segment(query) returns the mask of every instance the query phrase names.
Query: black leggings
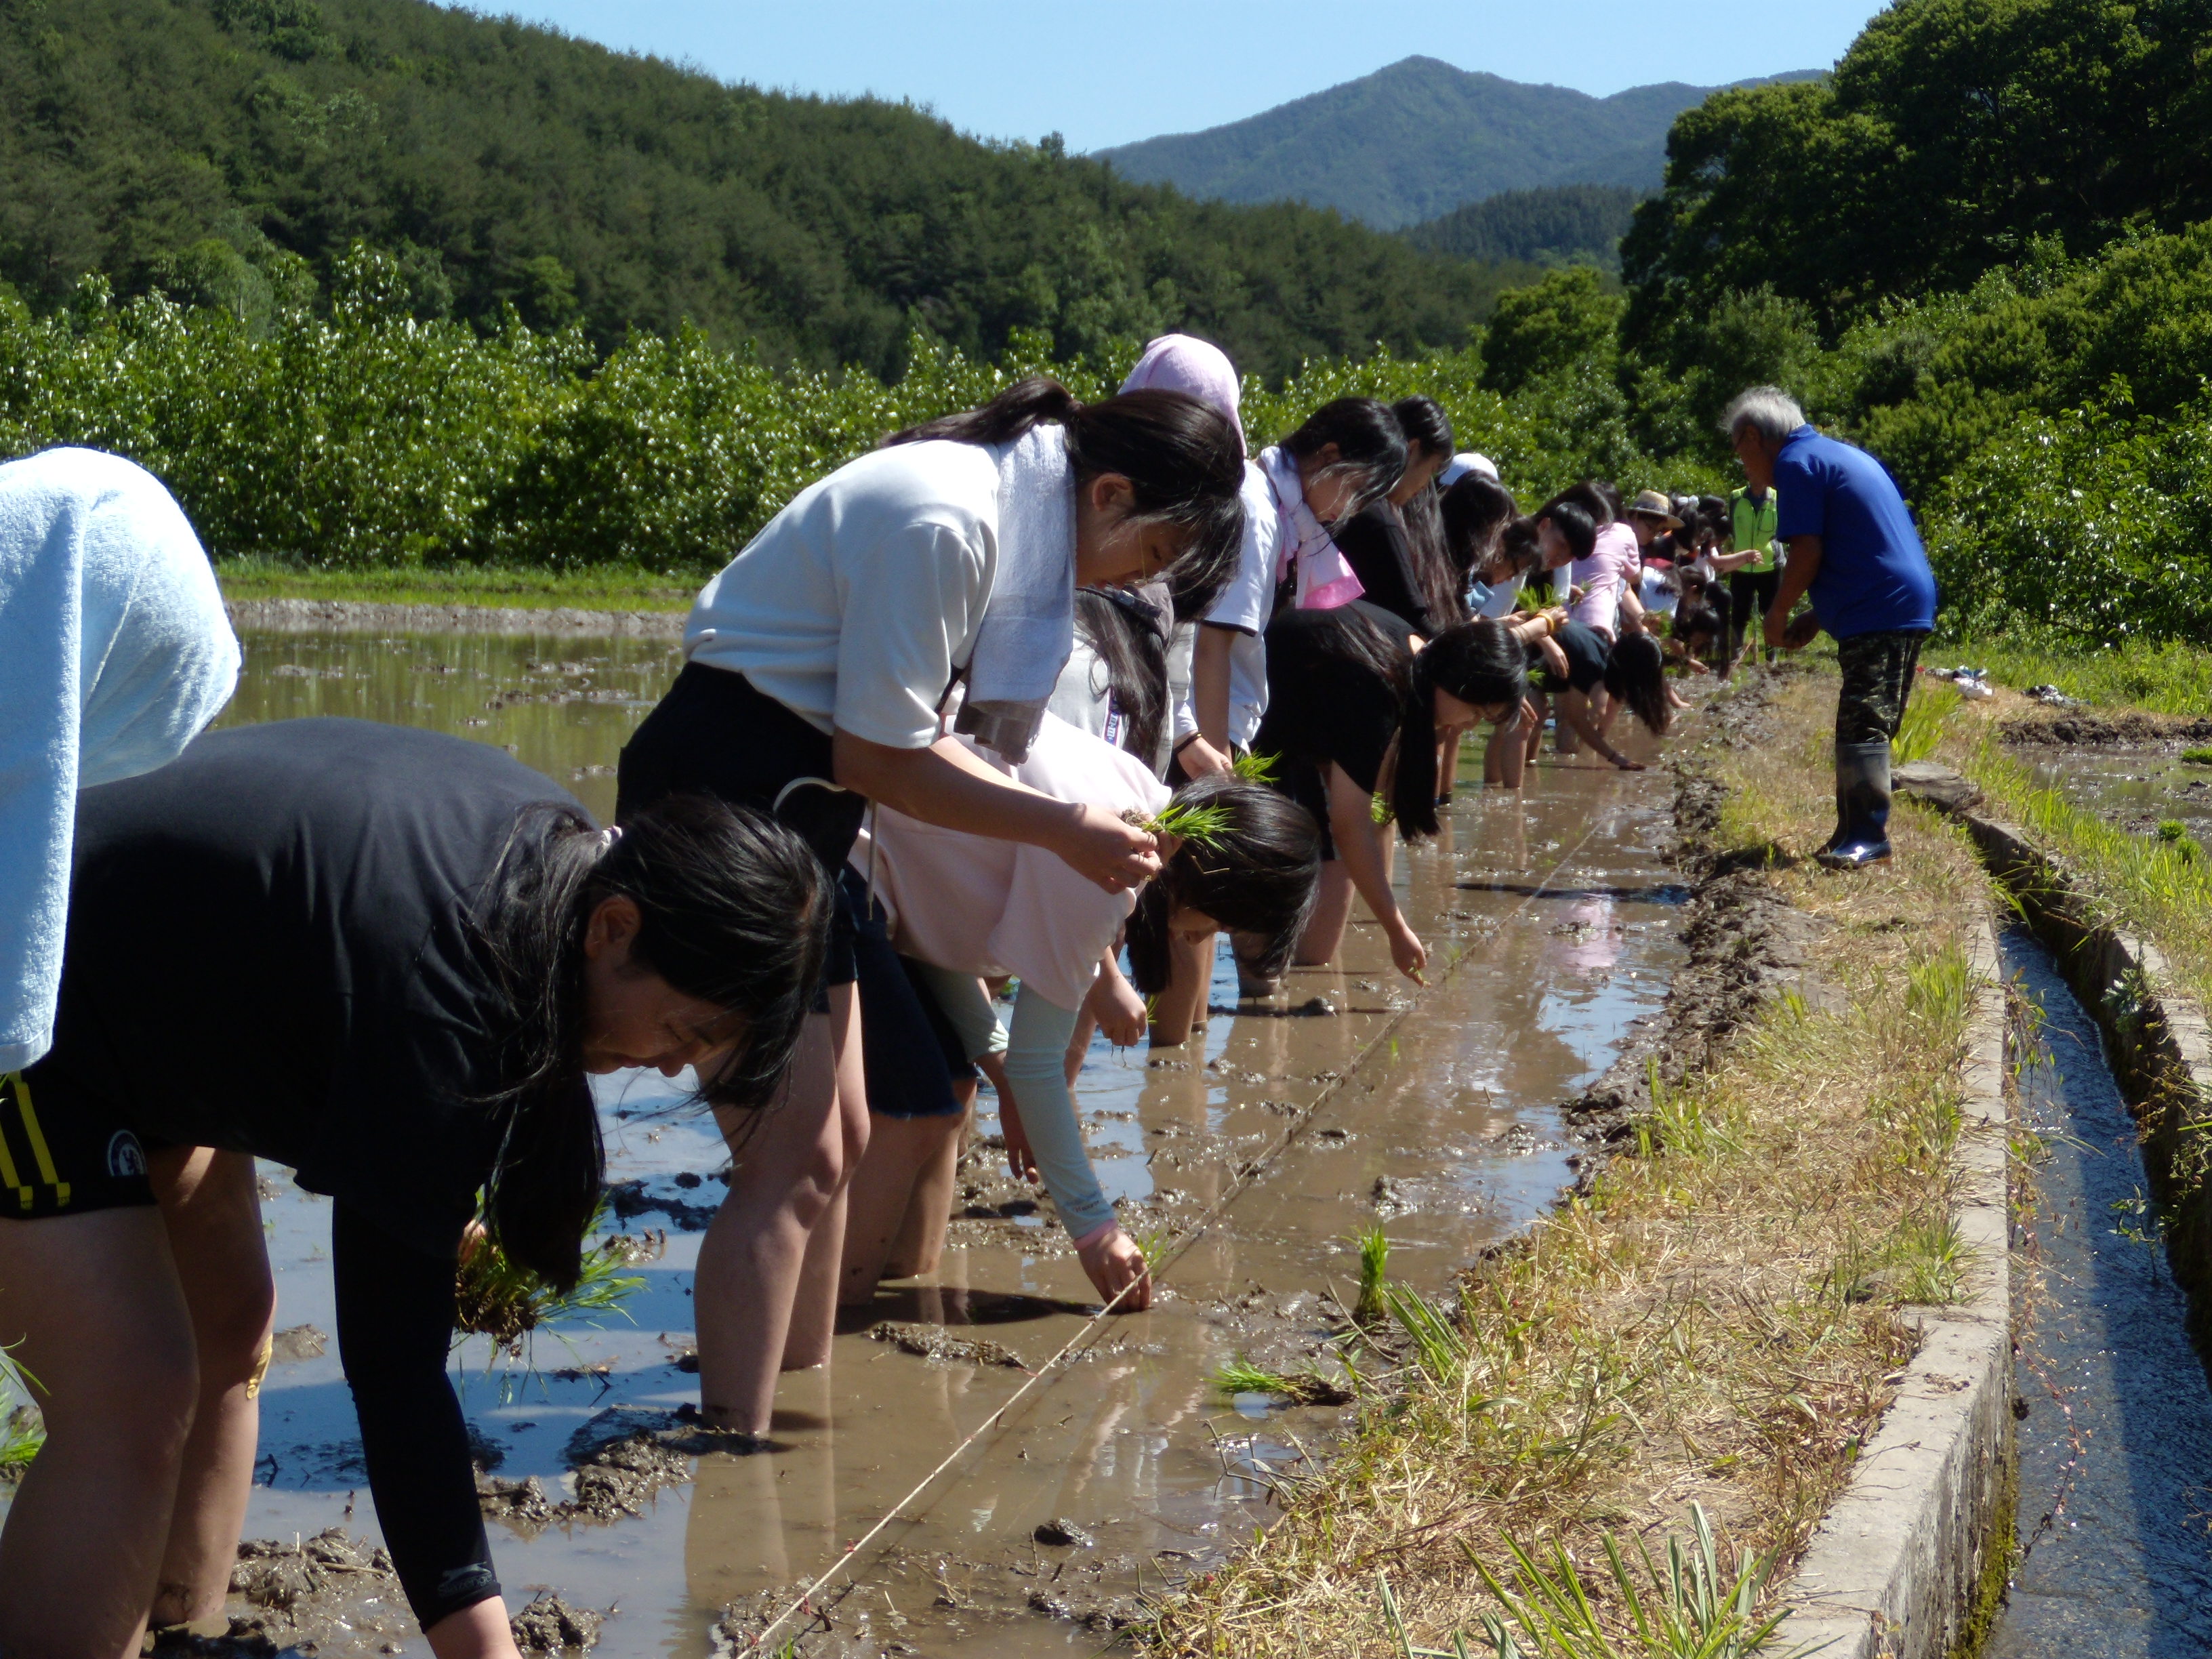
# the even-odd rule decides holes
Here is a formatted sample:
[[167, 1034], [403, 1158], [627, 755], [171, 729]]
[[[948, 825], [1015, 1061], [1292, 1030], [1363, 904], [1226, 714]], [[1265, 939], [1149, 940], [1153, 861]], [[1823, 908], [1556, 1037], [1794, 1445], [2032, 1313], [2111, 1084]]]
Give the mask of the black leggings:
[[1771, 610], [1778, 591], [1781, 571], [1773, 569], [1762, 572], [1738, 570], [1729, 574], [1729, 586], [1733, 614], [1734, 645], [1747, 638], [1756, 638], [1759, 622]]

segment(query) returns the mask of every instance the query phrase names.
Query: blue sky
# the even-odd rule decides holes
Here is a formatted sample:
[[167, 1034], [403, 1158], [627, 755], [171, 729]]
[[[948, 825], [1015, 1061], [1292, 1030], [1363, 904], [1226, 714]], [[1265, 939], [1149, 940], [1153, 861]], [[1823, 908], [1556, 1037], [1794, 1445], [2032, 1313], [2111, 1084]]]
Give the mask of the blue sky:
[[612, 46], [683, 61], [726, 80], [835, 95], [871, 94], [930, 106], [959, 127], [983, 137], [1035, 139], [1056, 130], [1079, 151], [1234, 120], [1418, 53], [1516, 80], [1555, 83], [1600, 95], [1670, 79], [1703, 85], [1832, 64], [1877, 9], [1863, 0], [1546, 0], [1546, 3], [1418, 0], [1410, 4], [1231, 0], [508, 0], [518, 15]]

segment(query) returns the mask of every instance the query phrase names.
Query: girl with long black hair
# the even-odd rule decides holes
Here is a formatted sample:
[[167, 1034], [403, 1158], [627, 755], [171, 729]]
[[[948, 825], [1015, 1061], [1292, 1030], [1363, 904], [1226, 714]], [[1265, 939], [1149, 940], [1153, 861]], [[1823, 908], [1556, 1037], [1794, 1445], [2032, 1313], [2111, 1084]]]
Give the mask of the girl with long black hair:
[[15, 1188], [0, 1218], [0, 1282], [11, 1355], [34, 1383], [49, 1437], [13, 1498], [0, 1551], [0, 1649], [12, 1654], [134, 1654], [143, 1629], [220, 1615], [247, 1504], [274, 1299], [256, 1192], [256, 1157], [291, 1166], [302, 1188], [331, 1197], [337, 1333], [380, 1525], [414, 1613], [441, 1659], [514, 1654], [477, 1504], [466, 1427], [445, 1369], [454, 1323], [457, 1257], [473, 1221], [514, 1261], [556, 1287], [574, 1285], [603, 1182], [603, 1153], [587, 1073], [695, 1067], [703, 1098], [729, 1120], [766, 1104], [799, 1034], [829, 934], [828, 886], [805, 842], [765, 817], [704, 798], [671, 798], [603, 833], [566, 793], [493, 747], [406, 728], [319, 719], [246, 726], [199, 738], [168, 768], [81, 795], [70, 922], [52, 1051], [0, 1085], [0, 1148]]
[[1378, 792], [1389, 799], [1401, 836], [1409, 842], [1437, 833], [1437, 731], [1440, 725], [1513, 719], [1526, 686], [1522, 633], [1540, 634], [1547, 624], [1538, 620], [1519, 629], [1489, 620], [1460, 624], [1425, 643], [1395, 615], [1358, 601], [1328, 612], [1284, 612], [1268, 630], [1270, 704], [1255, 743], [1255, 751], [1277, 758], [1276, 786], [1307, 808], [1323, 826], [1323, 872], [1316, 907], [1295, 957], [1303, 965], [1325, 964], [1340, 945], [1355, 890], [1387, 933], [1395, 965], [1419, 981], [1427, 954], [1391, 895], [1382, 838], [1371, 807]]
[[[960, 728], [1012, 760], [1024, 755], [1073, 642], [1074, 589], [1164, 579], [1194, 594], [1217, 588], [1235, 564], [1242, 533], [1243, 443], [1233, 422], [1197, 399], [1168, 391], [1135, 391], [1085, 405], [1054, 380], [1030, 378], [981, 409], [911, 428], [802, 491], [700, 593], [686, 629], [687, 667], [622, 754], [619, 817], [678, 791], [701, 791], [775, 813], [804, 834], [828, 872], [841, 872], [871, 800], [922, 822], [1036, 847], [1109, 892], [1128, 892], [1159, 868], [1153, 837], [1109, 813], [1024, 791], [942, 734], [939, 714], [956, 676], [964, 686]], [[719, 1427], [765, 1432], [778, 1370], [823, 1363], [834, 1330], [845, 1184], [865, 1146], [869, 1119], [852, 992], [855, 907], [841, 900], [819, 1012], [800, 1045], [781, 1106], [734, 1156], [731, 1193], [703, 1241], [696, 1284], [702, 1410]]]
[[1400, 617], [1419, 634], [1431, 636], [1465, 617], [1465, 608], [1445, 562], [1433, 483], [1455, 453], [1451, 425], [1442, 407], [1426, 396], [1413, 396], [1392, 404], [1391, 412], [1407, 437], [1407, 465], [1395, 485], [1340, 526], [1335, 538], [1363, 589], [1360, 598]]
[[1323, 404], [1279, 444], [1263, 450], [1256, 462], [1267, 478], [1280, 521], [1276, 573], [1279, 588], [1297, 609], [1331, 609], [1359, 596], [1361, 586], [1334, 537], [1337, 529], [1400, 483], [1409, 456], [1403, 430], [1391, 408], [1373, 398], [1345, 398]]

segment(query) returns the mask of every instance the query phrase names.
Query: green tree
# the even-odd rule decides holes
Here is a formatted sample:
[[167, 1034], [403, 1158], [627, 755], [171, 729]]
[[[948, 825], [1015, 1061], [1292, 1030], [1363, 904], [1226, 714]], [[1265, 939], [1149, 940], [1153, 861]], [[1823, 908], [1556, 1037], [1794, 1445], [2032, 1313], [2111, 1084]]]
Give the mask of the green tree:
[[1903, 0], [1875, 17], [1826, 82], [1721, 93], [1679, 118], [1670, 136], [1666, 190], [1640, 209], [1622, 248], [1632, 343], [1646, 346], [1686, 317], [1704, 316], [1722, 293], [1759, 289], [1806, 302], [1830, 336], [1890, 299], [1969, 287], [1986, 270], [2019, 260], [2039, 238], [2056, 238], [2075, 256], [2095, 251], [2136, 222], [2172, 230], [2212, 214], [2211, 8], [2200, 0]]
[[1587, 266], [1553, 270], [1532, 287], [1507, 291], [1499, 297], [1483, 343], [1483, 384], [1490, 390], [1509, 396], [1535, 382], [1586, 369], [1603, 374], [1611, 368], [1623, 301], [1618, 294], [1607, 292], [1599, 271]]

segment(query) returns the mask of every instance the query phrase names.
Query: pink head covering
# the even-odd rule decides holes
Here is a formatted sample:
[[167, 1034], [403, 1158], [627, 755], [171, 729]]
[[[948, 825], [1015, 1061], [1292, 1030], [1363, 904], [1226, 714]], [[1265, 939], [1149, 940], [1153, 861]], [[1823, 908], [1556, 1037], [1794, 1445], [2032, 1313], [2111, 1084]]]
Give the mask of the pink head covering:
[[1188, 335], [1169, 334], [1151, 341], [1120, 389], [1123, 392], [1149, 389], [1182, 392], [1218, 410], [1228, 417], [1243, 440], [1239, 406], [1242, 386], [1228, 356], [1218, 346]]

